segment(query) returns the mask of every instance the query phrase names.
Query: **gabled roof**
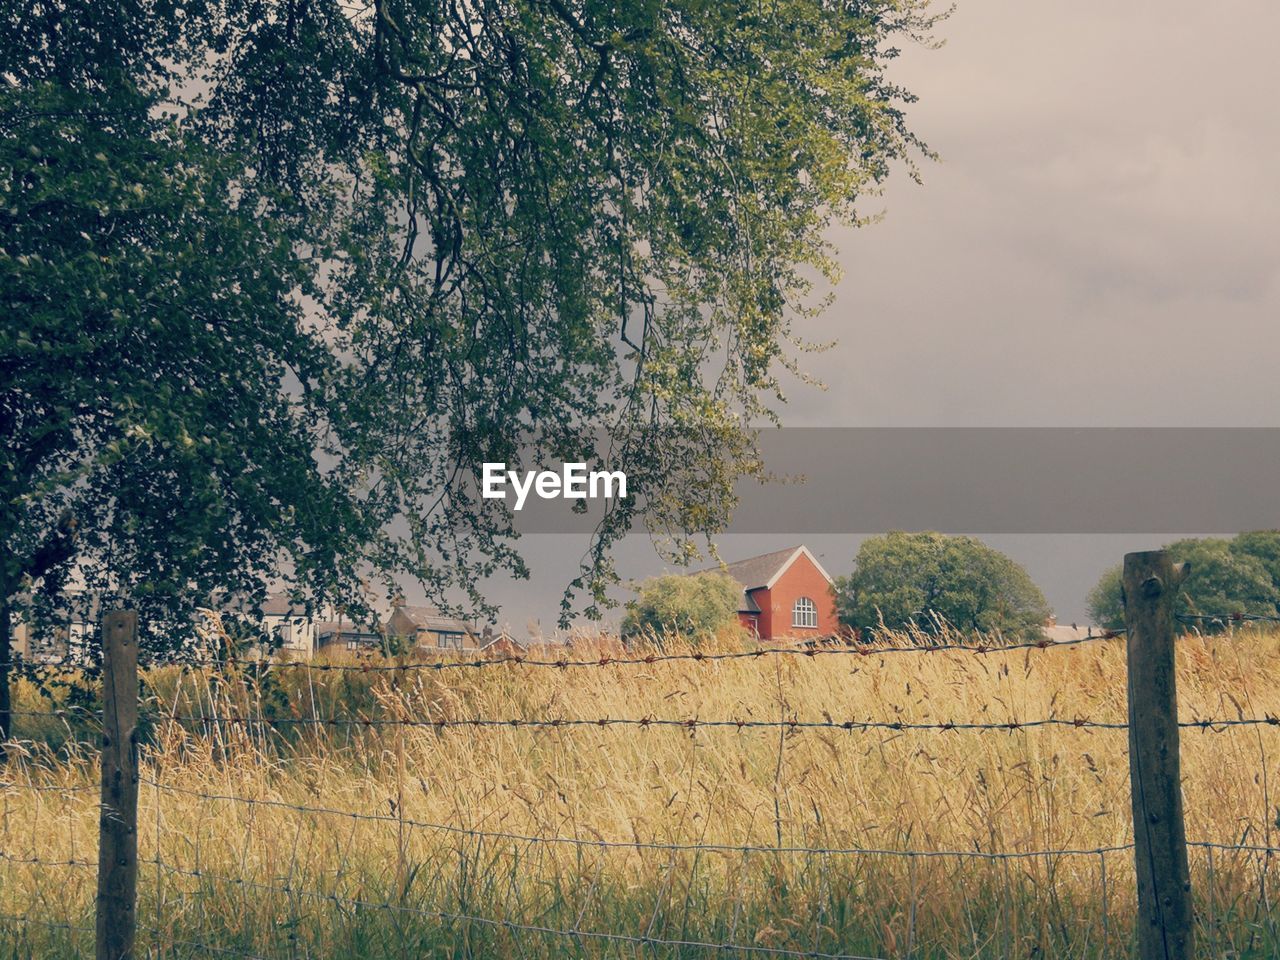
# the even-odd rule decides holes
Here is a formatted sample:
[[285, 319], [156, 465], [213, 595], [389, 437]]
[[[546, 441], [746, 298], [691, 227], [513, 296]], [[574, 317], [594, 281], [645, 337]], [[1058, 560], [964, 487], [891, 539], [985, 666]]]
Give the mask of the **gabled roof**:
[[471, 626], [463, 620], [446, 616], [436, 608], [428, 606], [400, 605], [395, 608], [417, 628], [434, 631], [472, 633]]
[[724, 567], [714, 567], [701, 572], [725, 572], [741, 583], [746, 591], [750, 591], [773, 586], [789, 566], [801, 555], [805, 555], [829, 582], [832, 578], [822, 567], [815, 556], [803, 544], [781, 550], [731, 563]]
[[699, 572], [723, 572], [734, 578], [742, 586], [744, 594], [740, 612], [757, 613], [761, 610], [752, 596], [753, 591], [772, 587], [799, 556], [806, 556], [830, 583], [831, 578], [808, 548], [803, 545], [799, 545], [781, 550], [731, 563], [724, 567], [715, 567]]

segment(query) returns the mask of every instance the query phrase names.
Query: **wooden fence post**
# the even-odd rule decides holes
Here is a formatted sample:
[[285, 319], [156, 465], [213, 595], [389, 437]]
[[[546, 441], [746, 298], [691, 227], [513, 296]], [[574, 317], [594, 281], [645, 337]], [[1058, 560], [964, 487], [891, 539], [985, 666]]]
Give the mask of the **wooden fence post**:
[[136, 927], [138, 764], [135, 734], [138, 716], [137, 619], [136, 611], [115, 611], [104, 616], [102, 627], [104, 654], [104, 727], [101, 766], [101, 795], [98, 884], [96, 907], [96, 960], [133, 960]]
[[1190, 960], [1193, 953], [1193, 913], [1181, 789], [1175, 665], [1175, 625], [1174, 602], [1189, 568], [1183, 564], [1173, 564], [1165, 551], [1128, 553], [1124, 558], [1123, 581], [1126, 626], [1130, 771], [1138, 902], [1138, 939], [1140, 960]]

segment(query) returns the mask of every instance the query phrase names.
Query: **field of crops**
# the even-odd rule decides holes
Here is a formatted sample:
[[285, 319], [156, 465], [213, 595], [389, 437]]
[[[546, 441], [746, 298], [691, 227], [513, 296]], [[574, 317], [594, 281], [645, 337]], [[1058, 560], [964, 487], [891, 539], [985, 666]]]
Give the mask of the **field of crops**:
[[[726, 957], [813, 956], [953, 958], [1130, 956], [1135, 908], [1128, 782], [1124, 640], [1114, 639], [1048, 649], [771, 656], [564, 667], [503, 663], [476, 669], [343, 670], [288, 667], [262, 672], [162, 669], [147, 674], [139, 830], [139, 943], [151, 957], [378, 958]], [[92, 953], [99, 787], [91, 720], [20, 715], [18, 737], [0, 781], [0, 957], [71, 957]], [[1280, 730], [1264, 724], [1182, 729], [1183, 772], [1200, 956], [1280, 956], [1276, 855]], [[1230, 636], [1179, 639], [1179, 698], [1184, 721], [1280, 716], [1280, 634], [1244, 629]], [[22, 682], [16, 708], [42, 714], [59, 705]]]

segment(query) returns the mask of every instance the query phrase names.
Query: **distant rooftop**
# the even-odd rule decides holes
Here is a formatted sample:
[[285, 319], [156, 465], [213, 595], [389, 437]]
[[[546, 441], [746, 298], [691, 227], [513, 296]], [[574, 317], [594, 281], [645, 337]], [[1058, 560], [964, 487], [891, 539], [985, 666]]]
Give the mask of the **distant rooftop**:
[[797, 545], [785, 549], [733, 562], [724, 567], [716, 566], [700, 572], [724, 572], [739, 582], [747, 592], [766, 586], [802, 546]]
[[418, 605], [400, 605], [396, 608], [418, 628], [436, 631], [471, 633], [472, 629], [471, 625], [464, 620], [447, 616], [434, 607]]
[[740, 612], [749, 613], [759, 613], [760, 609], [751, 592], [766, 587], [790, 562], [801, 551], [810, 552], [802, 545], [796, 545], [788, 548], [741, 560], [723, 566], [717, 566], [698, 571], [698, 573], [726, 573], [740, 584], [743, 590], [743, 597], [740, 607]]

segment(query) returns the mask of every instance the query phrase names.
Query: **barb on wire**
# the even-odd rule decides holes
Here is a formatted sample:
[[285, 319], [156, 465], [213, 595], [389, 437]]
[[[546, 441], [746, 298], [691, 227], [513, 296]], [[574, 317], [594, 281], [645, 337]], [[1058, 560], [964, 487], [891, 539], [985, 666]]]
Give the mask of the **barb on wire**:
[[1025, 851], [935, 850], [919, 851], [853, 847], [847, 848], [707, 843], [685, 844], [632, 840], [617, 841], [558, 836], [543, 836], [480, 829], [332, 808], [293, 804], [283, 801], [204, 792], [159, 782], [144, 776], [139, 781], [162, 791], [181, 794], [204, 800], [232, 802], [252, 807], [258, 806], [359, 821], [402, 825], [412, 829], [430, 830], [479, 839], [555, 845], [569, 845], [581, 848], [644, 850], [671, 852], [707, 852], [741, 854], [761, 853], [768, 854], [903, 857], [901, 858], [1021, 859], [1051, 856], [1090, 856], [1132, 849], [1132, 844], [1088, 849], [1068, 849]]

